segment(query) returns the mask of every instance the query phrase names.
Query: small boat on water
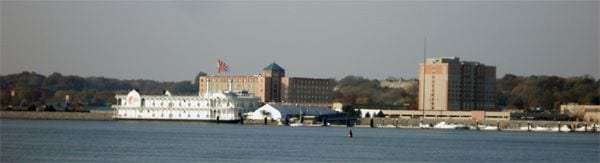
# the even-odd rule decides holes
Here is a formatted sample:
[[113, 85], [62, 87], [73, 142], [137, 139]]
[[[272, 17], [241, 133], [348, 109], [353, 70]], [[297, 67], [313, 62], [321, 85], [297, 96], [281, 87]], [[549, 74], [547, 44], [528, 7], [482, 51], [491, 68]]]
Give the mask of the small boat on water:
[[462, 124], [446, 123], [445, 121], [441, 121], [443, 122], [440, 122], [434, 126], [433, 127], [433, 128], [440, 129], [469, 129], [469, 126], [467, 126]]
[[549, 128], [547, 127], [543, 127], [537, 126], [532, 128], [531, 127], [531, 131], [542, 132], [548, 132], [553, 131]]
[[295, 123], [288, 125], [292, 127], [297, 127], [304, 126], [304, 124], [302, 123]]
[[[586, 130], [586, 126], [582, 126], [577, 128], [576, 127], [575, 131], [580, 132], [585, 132]], [[591, 128], [587, 128], [587, 131], [591, 131]]]
[[581, 126], [575, 129], [574, 130], [574, 131], [581, 132], [600, 132], [599, 130], [600, 130], [599, 126], [595, 125], [597, 124], [591, 124], [593, 125], [588, 125], [586, 130], [586, 126]]
[[482, 130], [495, 131], [499, 130], [500, 129], [496, 126], [481, 126], [479, 127], [481, 131]]
[[[553, 128], [538, 126], [533, 126], [529, 128], [529, 132], [530, 131], [539, 132], [559, 132], [559, 128], [557, 127], [551, 127]], [[564, 125], [560, 127], [560, 132], [569, 132], [572, 130], [566, 125]], [[527, 131], [528, 129], [526, 125], [525, 127], [521, 127], [520, 130], [525, 131]]]
[[375, 127], [380, 128], [397, 128], [397, 126], [388, 124], [389, 125], [378, 125]]
[[571, 128], [570, 128], [566, 125], [564, 125], [560, 127], [560, 129], [559, 131], [559, 127], [555, 127], [551, 128], [551, 131], [556, 132], [560, 132], [558, 131], [563, 132], [571, 132]]
[[433, 125], [429, 124], [424, 124], [420, 122], [419, 124], [419, 128], [424, 129], [430, 129], [434, 126]]
[[520, 127], [519, 130], [523, 131], [527, 131], [531, 129], [531, 128], [527, 126], [522, 126], [524, 127]]
[[434, 125], [434, 128], [439, 129], [454, 129], [454, 126], [452, 125], [447, 124], [447, 123], [443, 121], [441, 122], [437, 123], [439, 124]]

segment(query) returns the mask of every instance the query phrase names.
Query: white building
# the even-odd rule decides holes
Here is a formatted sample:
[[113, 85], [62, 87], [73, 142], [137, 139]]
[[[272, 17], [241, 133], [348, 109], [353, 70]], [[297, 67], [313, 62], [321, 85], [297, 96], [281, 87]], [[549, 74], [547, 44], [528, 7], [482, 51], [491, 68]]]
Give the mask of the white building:
[[242, 113], [247, 112], [251, 112], [259, 107], [259, 98], [244, 92], [233, 92], [231, 91], [215, 93], [208, 93], [203, 96], [173, 96], [167, 91], [162, 95], [140, 95], [136, 90], [132, 90], [126, 95], [116, 95], [117, 105], [112, 106], [115, 110], [114, 118], [119, 119], [141, 119], [164, 120], [193, 120], [212, 121], [235, 122], [239, 121]]
[[[361, 114], [361, 118], [375, 117], [377, 115], [381, 112], [383, 113], [381, 109], [363, 109], [361, 108], [360, 110]], [[368, 113], [368, 117], [367, 115]]]

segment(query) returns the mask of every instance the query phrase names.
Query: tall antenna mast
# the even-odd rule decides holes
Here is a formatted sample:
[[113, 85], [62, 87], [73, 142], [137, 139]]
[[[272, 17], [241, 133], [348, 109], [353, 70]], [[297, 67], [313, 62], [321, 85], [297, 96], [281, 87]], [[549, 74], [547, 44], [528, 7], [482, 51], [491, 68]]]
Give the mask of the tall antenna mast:
[[424, 42], [424, 46], [423, 63], [423, 84], [422, 107], [422, 120], [424, 123], [425, 117], [425, 100], [426, 88], [425, 90], [426, 84], [426, 74], [425, 76], [426, 68], [426, 63], [427, 45], [427, 37], [425, 37]]

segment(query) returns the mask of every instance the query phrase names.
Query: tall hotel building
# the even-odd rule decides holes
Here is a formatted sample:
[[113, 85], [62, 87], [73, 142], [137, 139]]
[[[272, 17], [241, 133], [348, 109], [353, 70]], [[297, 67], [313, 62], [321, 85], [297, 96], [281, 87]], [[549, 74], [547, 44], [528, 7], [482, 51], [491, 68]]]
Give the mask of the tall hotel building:
[[479, 62], [462, 61], [457, 57], [438, 57], [436, 58], [428, 58], [425, 64], [420, 64], [419, 83], [419, 110], [423, 109], [428, 110], [466, 111], [475, 110], [495, 110], [495, 99], [494, 95], [496, 75], [496, 68], [493, 66], [487, 66]]
[[333, 89], [333, 81], [329, 79], [303, 78], [297, 77], [285, 77], [285, 70], [274, 62], [263, 69], [262, 73], [258, 75], [246, 76], [201, 76], [199, 79], [199, 94], [201, 95], [207, 92], [216, 92], [229, 90], [230, 81], [231, 83], [232, 90], [245, 91], [261, 98], [261, 102], [276, 102], [302, 104], [312, 104], [323, 105], [330, 102], [330, 95]]

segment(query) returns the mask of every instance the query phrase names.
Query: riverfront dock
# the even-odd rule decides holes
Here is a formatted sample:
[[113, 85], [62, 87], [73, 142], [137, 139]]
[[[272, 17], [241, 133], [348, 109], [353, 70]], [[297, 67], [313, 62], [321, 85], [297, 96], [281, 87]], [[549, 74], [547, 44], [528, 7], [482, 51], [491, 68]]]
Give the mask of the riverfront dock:
[[[592, 122], [560, 121], [542, 121], [512, 120], [499, 121], [497, 120], [486, 120], [482, 121], [468, 120], [456, 120], [440, 119], [438, 120], [428, 119], [423, 123], [428, 124], [435, 125], [441, 122], [445, 122], [449, 124], [459, 124], [464, 125], [473, 130], [492, 131], [522, 131], [545, 132], [598, 132], [599, 124]], [[419, 123], [419, 119], [412, 118], [408, 119], [394, 118], [361, 118], [356, 121], [356, 123], [351, 125], [352, 127], [361, 128], [420, 128]], [[277, 120], [272, 120], [245, 120], [244, 125], [285, 125]], [[318, 127], [323, 125], [321, 122], [305, 121], [303, 126]], [[342, 123], [330, 122], [325, 126], [338, 127], [348, 127]], [[551, 130], [552, 128], [563, 127], [568, 125], [569, 131], [564, 130], [556, 131]], [[485, 128], [477, 129], [476, 125], [483, 126], [489, 126], [495, 129]], [[546, 128], [549, 130], [538, 130], [541, 128]], [[432, 130], [437, 128], [431, 127]]]
[[[529, 120], [506, 120], [502, 121], [494, 120], [485, 120], [481, 121], [471, 120], [431, 119], [427, 119], [423, 123], [434, 125], [443, 122], [454, 124], [460, 124], [476, 128], [475, 126], [489, 126], [498, 127], [499, 130], [504, 131], [535, 131], [535, 127], [546, 128], [551, 128], [567, 126], [572, 129], [576, 133], [575, 129], [586, 132], [598, 132], [597, 128], [599, 128], [600, 124], [593, 122], [569, 121], [547, 121], [535, 120], [537, 121]], [[420, 120], [413, 118], [408, 119], [396, 118], [362, 118], [357, 121], [355, 127], [387, 128], [420, 128], [419, 124]], [[526, 126], [530, 126], [528, 130]], [[552, 132], [551, 130], [547, 130], [548, 132]], [[484, 130], [483, 128], [478, 130]], [[564, 130], [560, 132], [565, 132]]]
[[[590, 132], [598, 132], [597, 128], [600, 127], [600, 125], [592, 122], [558, 121], [538, 121], [516, 120], [501, 121], [491, 120], [478, 121], [472, 120], [435, 120], [427, 119], [424, 123], [434, 125], [443, 121], [448, 123], [461, 124], [469, 126], [481, 125], [490, 126], [499, 126], [500, 131], [529, 131], [522, 129], [530, 126], [530, 131], [534, 131], [533, 128], [536, 127], [552, 128], [567, 125], [574, 131], [578, 128], [580, 133], [581, 131]], [[97, 111], [93, 110], [89, 112], [36, 112], [14, 111], [0, 111], [0, 119], [20, 119], [43, 120], [93, 120], [108, 121], [113, 120], [113, 111]], [[361, 118], [357, 122], [351, 126], [361, 128], [419, 128], [419, 119], [385, 118]], [[266, 122], [262, 120], [253, 120], [245, 119], [242, 125], [284, 125], [276, 120], [267, 120]], [[304, 126], [310, 127], [323, 126], [319, 122], [305, 121]], [[337, 127], [347, 127], [347, 125], [332, 123], [326, 126]]]

